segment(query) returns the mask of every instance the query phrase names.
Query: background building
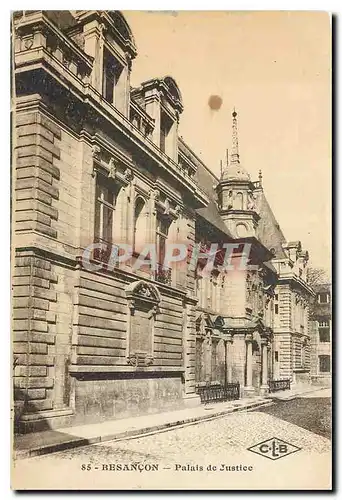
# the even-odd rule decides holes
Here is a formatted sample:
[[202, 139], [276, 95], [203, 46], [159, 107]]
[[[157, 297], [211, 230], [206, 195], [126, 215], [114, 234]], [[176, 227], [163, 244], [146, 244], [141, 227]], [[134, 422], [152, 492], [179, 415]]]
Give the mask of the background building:
[[[15, 256], [13, 263], [13, 339], [15, 400], [18, 429], [25, 431], [138, 415], [199, 404], [198, 385], [240, 383], [241, 396], [267, 392], [269, 378], [286, 378], [295, 383], [299, 373], [309, 373], [309, 348], [307, 301], [312, 291], [306, 283], [307, 252], [302, 251], [300, 242], [287, 243], [263, 193], [261, 176], [254, 182], [240, 162], [236, 111], [233, 112], [231, 154], [219, 180], [177, 134], [184, 101], [173, 77], [153, 78], [132, 89], [129, 76], [137, 51], [132, 33], [122, 14], [116, 11], [27, 11], [14, 14], [15, 116], [13, 184], [16, 190], [13, 217]], [[204, 253], [213, 242], [218, 244], [237, 243], [232, 266], [239, 271], [220, 272], [218, 259], [210, 276], [202, 277], [203, 261], [193, 270], [189, 264], [194, 245], [200, 244]], [[190, 251], [186, 262], [167, 270], [162, 266], [167, 243], [184, 243]], [[111, 269], [99, 264], [107, 263], [112, 247], [121, 242], [133, 247], [132, 259]], [[156, 245], [158, 268], [134, 268], [139, 254], [146, 243]], [[81, 259], [88, 245], [103, 243], [104, 250], [95, 249], [93, 259], [100, 268], [89, 270]], [[251, 248], [248, 264], [255, 266], [253, 270], [237, 268], [245, 244]]]
[[331, 286], [328, 282], [324, 284], [318, 284], [314, 285], [315, 295], [314, 299], [311, 303], [310, 319], [311, 355], [311, 381], [320, 385], [330, 385], [332, 372], [332, 340], [331, 321], [332, 317], [331, 310]]

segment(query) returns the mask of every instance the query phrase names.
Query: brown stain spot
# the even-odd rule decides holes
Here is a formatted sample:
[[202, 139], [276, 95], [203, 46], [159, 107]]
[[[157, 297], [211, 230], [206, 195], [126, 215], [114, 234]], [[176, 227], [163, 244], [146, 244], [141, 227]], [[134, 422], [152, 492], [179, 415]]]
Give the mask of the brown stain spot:
[[217, 95], [212, 95], [209, 97], [208, 104], [209, 106], [212, 110], [217, 111], [221, 108], [222, 104], [223, 101], [221, 97]]

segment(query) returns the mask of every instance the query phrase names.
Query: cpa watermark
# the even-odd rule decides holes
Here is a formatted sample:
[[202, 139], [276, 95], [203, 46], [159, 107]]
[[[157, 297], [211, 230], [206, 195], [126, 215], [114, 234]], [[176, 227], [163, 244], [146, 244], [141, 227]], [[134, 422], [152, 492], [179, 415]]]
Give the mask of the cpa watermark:
[[124, 243], [112, 244], [101, 242], [96, 242], [89, 245], [84, 251], [81, 257], [83, 267], [90, 271], [97, 271], [102, 269], [113, 270], [121, 265], [130, 264], [133, 271], [149, 268], [155, 272], [159, 270], [169, 270], [176, 266], [185, 265], [189, 271], [200, 271], [202, 276], [210, 275], [214, 269], [220, 272], [258, 270], [259, 266], [251, 263], [251, 243], [226, 243], [222, 244], [212, 243], [205, 245], [198, 243], [191, 245], [180, 243], [170, 243], [166, 242], [161, 251], [155, 243], [145, 243], [138, 253], [132, 245]]

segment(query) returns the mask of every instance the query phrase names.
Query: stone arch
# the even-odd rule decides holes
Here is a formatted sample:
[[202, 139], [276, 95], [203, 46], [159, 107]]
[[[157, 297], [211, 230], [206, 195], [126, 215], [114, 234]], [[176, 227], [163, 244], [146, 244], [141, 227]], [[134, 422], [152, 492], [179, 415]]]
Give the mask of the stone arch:
[[135, 40], [132, 31], [123, 14], [119, 11], [110, 11], [109, 14], [114, 24], [116, 30], [122, 39], [125, 45], [129, 46], [134, 55], [136, 55], [137, 51]]
[[171, 95], [173, 96], [175, 100], [179, 102], [180, 105], [183, 106], [182, 96], [179, 88], [176, 82], [173, 77], [169, 76], [165, 76], [163, 79], [168, 88]]
[[157, 287], [150, 283], [146, 282], [142, 280], [138, 280], [131, 283], [127, 286], [125, 290], [127, 298], [136, 298], [158, 304], [161, 300], [161, 296], [159, 291]]
[[234, 204], [234, 208], [237, 210], [243, 210], [244, 206], [244, 200], [243, 193], [241, 192], [237, 192], [235, 195]]

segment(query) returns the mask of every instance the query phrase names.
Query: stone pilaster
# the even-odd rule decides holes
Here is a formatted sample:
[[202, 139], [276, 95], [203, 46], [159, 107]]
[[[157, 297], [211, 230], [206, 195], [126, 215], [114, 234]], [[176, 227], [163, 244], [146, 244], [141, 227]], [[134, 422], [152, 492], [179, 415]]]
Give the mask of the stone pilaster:
[[245, 338], [246, 350], [246, 377], [244, 389], [244, 395], [249, 395], [254, 393], [254, 388], [252, 384], [253, 368], [253, 362], [252, 345], [253, 337], [251, 334], [247, 334]]
[[269, 376], [268, 371], [268, 342], [266, 339], [262, 339], [262, 355], [261, 359], [262, 365], [262, 377], [261, 392], [265, 395], [268, 391], [268, 380]]
[[227, 383], [232, 383], [232, 361], [233, 363], [232, 354], [233, 335], [229, 334], [227, 335], [226, 336], [226, 341], [225, 345], [226, 349], [226, 377]]
[[185, 297], [183, 304], [184, 309], [183, 316], [183, 327], [184, 365], [184, 388], [183, 397], [185, 406], [190, 407], [196, 406], [200, 404], [200, 398], [195, 391], [195, 374], [196, 352], [196, 336], [195, 319], [197, 299], [189, 297]]

